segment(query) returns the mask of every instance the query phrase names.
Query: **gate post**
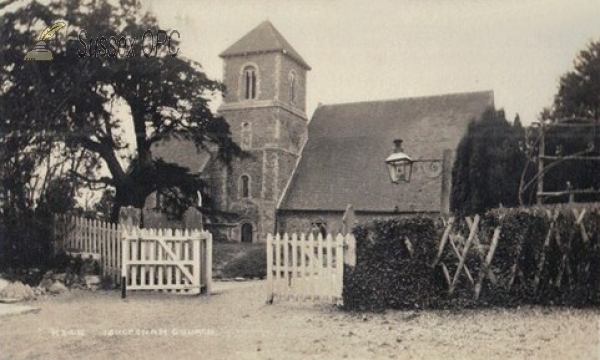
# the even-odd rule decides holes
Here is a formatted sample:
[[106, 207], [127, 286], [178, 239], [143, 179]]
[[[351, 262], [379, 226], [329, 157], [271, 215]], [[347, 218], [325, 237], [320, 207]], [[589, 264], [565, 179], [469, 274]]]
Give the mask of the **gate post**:
[[124, 240], [127, 233], [133, 233], [134, 228], [140, 228], [141, 218], [141, 210], [131, 206], [121, 207], [119, 211], [119, 225], [121, 229], [121, 237], [119, 240], [121, 243], [121, 296], [124, 300], [126, 296], [127, 272], [127, 268], [129, 257], [129, 243]]
[[351, 234], [347, 234], [345, 238], [344, 266], [345, 265], [347, 265], [353, 267], [356, 265], [356, 241], [355, 237]]
[[352, 204], [348, 204], [346, 209], [342, 218], [342, 234], [345, 235], [352, 233], [353, 230], [356, 226], [357, 222], [357, 218], [354, 210]]
[[267, 301], [268, 304], [272, 304], [274, 299], [273, 290], [273, 273], [272, 275], [273, 269], [273, 234], [268, 234], [266, 243], [267, 263], [267, 288], [268, 292]]
[[209, 232], [205, 231], [207, 237], [206, 242], [207, 240], [206, 252], [205, 256], [206, 262], [206, 289], [205, 295], [211, 295], [212, 273], [212, 236]]

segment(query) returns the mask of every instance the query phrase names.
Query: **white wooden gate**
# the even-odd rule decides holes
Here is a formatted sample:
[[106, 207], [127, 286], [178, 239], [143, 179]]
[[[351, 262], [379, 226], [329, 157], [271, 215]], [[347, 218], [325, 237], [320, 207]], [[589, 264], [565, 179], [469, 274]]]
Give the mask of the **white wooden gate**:
[[267, 238], [267, 275], [268, 301], [271, 302], [275, 299], [316, 300], [338, 303], [342, 301], [343, 277], [344, 262], [353, 264], [355, 256], [355, 240], [352, 234], [345, 235], [339, 234], [335, 237], [330, 234], [324, 237], [320, 234], [316, 238], [313, 234], [307, 235], [287, 234], [274, 236], [269, 234]]
[[210, 294], [212, 271], [212, 236], [208, 231], [171, 229], [143, 229], [135, 228], [123, 229], [122, 246], [122, 266], [121, 270], [123, 297], [126, 290], [160, 290], [172, 292], [191, 294], [199, 294], [204, 287], [206, 294]]

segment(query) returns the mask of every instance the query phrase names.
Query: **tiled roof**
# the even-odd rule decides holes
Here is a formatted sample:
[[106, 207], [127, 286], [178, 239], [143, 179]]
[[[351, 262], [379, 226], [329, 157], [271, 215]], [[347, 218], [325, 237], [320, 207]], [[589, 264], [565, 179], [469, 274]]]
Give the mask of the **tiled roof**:
[[393, 150], [393, 140], [399, 138], [404, 140], [403, 146], [406, 153], [414, 159], [442, 158], [444, 149], [456, 150], [459, 142], [466, 130], [470, 121], [479, 118], [486, 109], [494, 107], [492, 91], [391, 100], [330, 105], [322, 105], [316, 109], [308, 129], [308, 140], [297, 168], [280, 205], [279, 210], [343, 210], [351, 203], [357, 211], [389, 212], [397, 208], [402, 212], [414, 212], [441, 211], [441, 176], [432, 178], [426, 176], [417, 169], [411, 182], [394, 185], [390, 181], [385, 160]]
[[219, 55], [223, 58], [234, 56], [256, 53], [273, 52], [281, 52], [289, 56], [310, 71], [310, 67], [306, 62], [273, 25], [270, 21], [264, 21], [235, 43]]
[[173, 138], [168, 137], [161, 141], [154, 144], [153, 145], [151, 150], [154, 158], [162, 158], [162, 160], [168, 163], [174, 163], [189, 169], [191, 173], [195, 173], [202, 172], [212, 157], [208, 151], [199, 151], [193, 141]]

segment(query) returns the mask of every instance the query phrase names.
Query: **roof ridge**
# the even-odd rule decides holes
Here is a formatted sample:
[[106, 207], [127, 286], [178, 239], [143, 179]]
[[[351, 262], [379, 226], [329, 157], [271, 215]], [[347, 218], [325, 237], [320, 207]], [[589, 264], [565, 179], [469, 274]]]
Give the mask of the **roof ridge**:
[[397, 98], [393, 98], [377, 100], [350, 101], [346, 102], [328, 104], [324, 104], [320, 103], [317, 109], [321, 107], [327, 107], [342, 106], [356, 104], [380, 103], [401, 101], [402, 100], [413, 100], [428, 99], [432, 99], [451, 96], [463, 96], [479, 94], [489, 94], [493, 96], [494, 90], [484, 90], [482, 91], [472, 91], [440, 94], [428, 95], [416, 96]]
[[284, 38], [282, 34], [278, 32], [274, 25], [273, 26], [272, 22], [267, 19], [268, 20], [263, 21], [263, 24], [265, 24], [268, 26], [269, 30], [275, 41], [279, 47], [284, 48], [285, 46], [286, 45], [281, 43], [280, 38]]

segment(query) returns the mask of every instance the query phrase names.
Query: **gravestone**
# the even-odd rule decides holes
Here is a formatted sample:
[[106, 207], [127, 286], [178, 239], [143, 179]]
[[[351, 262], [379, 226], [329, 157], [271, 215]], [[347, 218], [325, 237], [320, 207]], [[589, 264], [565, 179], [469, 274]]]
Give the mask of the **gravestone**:
[[121, 207], [119, 214], [119, 222], [120, 226], [129, 231], [133, 228], [139, 228], [141, 224], [141, 210], [131, 206]]
[[201, 212], [197, 208], [192, 206], [187, 209], [183, 215], [183, 229], [194, 229], [203, 230], [203, 217]]
[[146, 209], [146, 207], [143, 211], [143, 216], [144, 228], [167, 228], [167, 223], [165, 214], [159, 212], [152, 209]]

